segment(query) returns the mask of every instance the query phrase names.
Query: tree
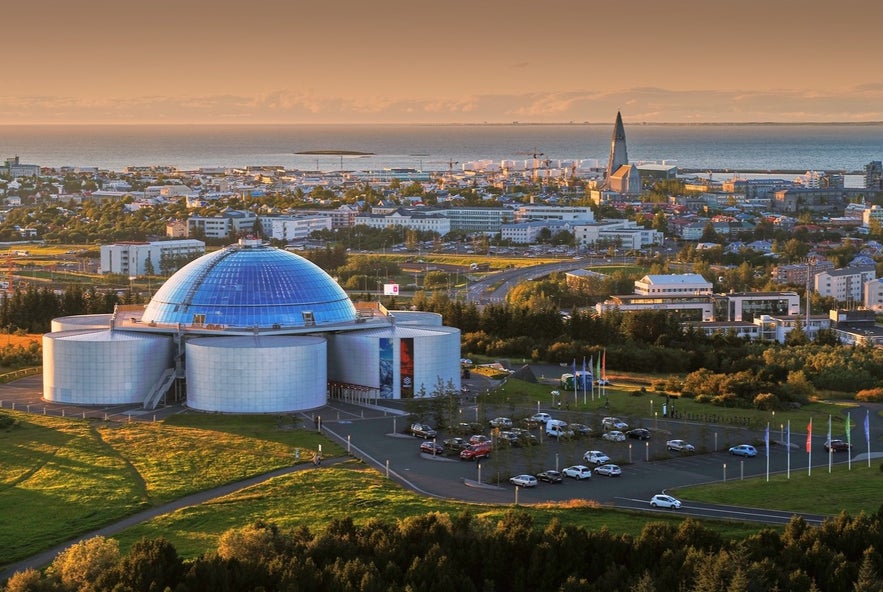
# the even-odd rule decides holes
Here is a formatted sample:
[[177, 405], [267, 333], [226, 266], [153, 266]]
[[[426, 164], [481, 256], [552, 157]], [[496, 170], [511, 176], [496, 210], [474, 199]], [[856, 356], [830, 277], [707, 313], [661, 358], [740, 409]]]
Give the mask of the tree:
[[63, 585], [67, 588], [81, 592], [89, 592], [96, 589], [92, 585], [102, 574], [112, 569], [120, 559], [119, 544], [115, 539], [108, 539], [102, 536], [98, 536], [78, 542], [59, 554], [53, 561], [48, 569], [49, 573], [57, 577]]

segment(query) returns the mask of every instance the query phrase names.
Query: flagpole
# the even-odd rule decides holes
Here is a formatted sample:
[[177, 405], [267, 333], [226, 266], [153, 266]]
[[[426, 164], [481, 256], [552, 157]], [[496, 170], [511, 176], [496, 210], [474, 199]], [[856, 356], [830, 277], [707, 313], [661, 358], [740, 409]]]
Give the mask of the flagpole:
[[769, 482], [769, 470], [770, 466], [769, 453], [769, 432], [770, 426], [769, 421], [766, 428], [765, 437], [765, 441], [766, 463], [766, 481]]
[[787, 452], [787, 479], [790, 480], [790, 471], [791, 467], [790, 456], [791, 456], [790, 451], [790, 418], [787, 421], [787, 436], [786, 440]]
[[829, 413], [828, 431], [827, 435], [828, 449], [828, 469], [829, 475], [832, 471], [833, 453], [833, 447], [831, 444], [831, 416]]

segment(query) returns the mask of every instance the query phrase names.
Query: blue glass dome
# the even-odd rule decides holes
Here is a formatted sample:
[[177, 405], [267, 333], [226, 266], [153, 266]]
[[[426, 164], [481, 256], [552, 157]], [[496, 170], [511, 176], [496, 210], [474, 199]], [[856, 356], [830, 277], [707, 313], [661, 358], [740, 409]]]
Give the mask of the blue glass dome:
[[357, 315], [354, 305], [341, 287], [323, 270], [308, 260], [287, 251], [263, 245], [257, 240], [243, 240], [238, 244], [203, 256], [177, 271], [154, 295], [142, 316], [142, 323], [202, 325], [215, 327], [266, 328], [300, 327], [333, 323], [355, 322]]

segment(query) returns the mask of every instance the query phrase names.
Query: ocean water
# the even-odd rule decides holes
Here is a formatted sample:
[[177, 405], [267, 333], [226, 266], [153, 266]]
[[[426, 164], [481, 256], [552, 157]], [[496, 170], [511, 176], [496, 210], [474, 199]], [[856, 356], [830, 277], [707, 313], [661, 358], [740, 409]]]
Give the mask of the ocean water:
[[[23, 163], [54, 167], [97, 167], [121, 172], [126, 166], [168, 165], [182, 168], [278, 165], [291, 169], [331, 171], [360, 169], [413, 168], [432, 171], [457, 169], [465, 162], [479, 160], [527, 160], [534, 156], [554, 160], [597, 159], [606, 164], [610, 148], [612, 124], [506, 125], [212, 125], [0, 126], [0, 159], [18, 155]], [[625, 122], [629, 161], [665, 161], [685, 169], [742, 172], [826, 170], [860, 174], [868, 161], [883, 160], [883, 124], [853, 125], [686, 125], [632, 124]], [[323, 150], [363, 152], [364, 156], [311, 155], [298, 153]]]

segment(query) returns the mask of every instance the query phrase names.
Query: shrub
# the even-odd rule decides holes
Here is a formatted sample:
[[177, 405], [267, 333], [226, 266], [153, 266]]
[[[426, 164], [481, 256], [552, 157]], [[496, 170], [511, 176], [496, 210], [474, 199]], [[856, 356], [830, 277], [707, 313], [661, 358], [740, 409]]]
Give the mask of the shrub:
[[754, 407], [760, 410], [771, 411], [779, 408], [779, 400], [777, 396], [771, 393], [761, 393], [756, 395], [753, 401]]
[[866, 389], [859, 391], [855, 396], [855, 400], [863, 402], [883, 402], [883, 388], [878, 387], [876, 388]]

